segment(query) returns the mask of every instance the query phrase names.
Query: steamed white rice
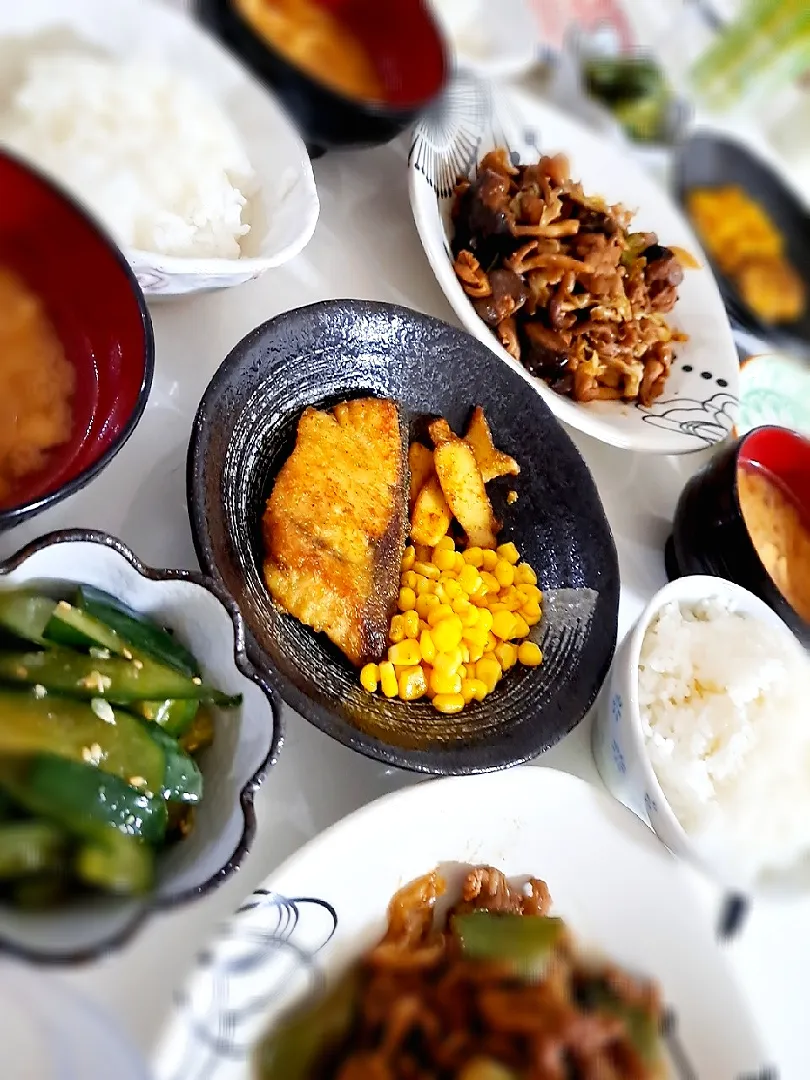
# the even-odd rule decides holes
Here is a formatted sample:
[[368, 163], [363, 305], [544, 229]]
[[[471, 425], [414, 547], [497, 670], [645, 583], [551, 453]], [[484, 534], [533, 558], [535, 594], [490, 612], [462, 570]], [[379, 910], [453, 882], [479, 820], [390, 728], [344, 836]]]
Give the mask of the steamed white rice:
[[257, 180], [235, 128], [216, 104], [188, 78], [146, 62], [124, 61], [70, 53], [32, 58], [5, 115], [0, 118], [0, 141], [60, 180], [101, 219], [121, 246], [172, 256], [239, 258], [240, 240], [249, 232], [245, 208]]
[[785, 648], [785, 638], [772, 627], [714, 600], [694, 606], [666, 604], [647, 630], [641, 648], [639, 672], [639, 703], [643, 730], [650, 761], [673, 812], [707, 859], [719, 865], [734, 881], [751, 882], [767, 873], [792, 868], [810, 853], [810, 660], [798, 644]]

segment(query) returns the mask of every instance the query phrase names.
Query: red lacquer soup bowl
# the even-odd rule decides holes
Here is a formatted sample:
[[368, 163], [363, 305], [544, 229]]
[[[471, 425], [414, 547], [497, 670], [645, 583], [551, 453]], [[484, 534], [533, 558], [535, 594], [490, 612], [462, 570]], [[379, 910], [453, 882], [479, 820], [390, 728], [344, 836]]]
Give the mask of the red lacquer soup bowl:
[[141, 291], [122, 254], [91, 218], [57, 187], [14, 157], [0, 150], [0, 265], [14, 272], [38, 296], [76, 374], [70, 439], [49, 451], [43, 469], [26, 476], [0, 506], [0, 530], [15, 525], [82, 488], [105, 468], [128, 439], [141, 417], [151, 386], [154, 364], [154, 343], [151, 322]]

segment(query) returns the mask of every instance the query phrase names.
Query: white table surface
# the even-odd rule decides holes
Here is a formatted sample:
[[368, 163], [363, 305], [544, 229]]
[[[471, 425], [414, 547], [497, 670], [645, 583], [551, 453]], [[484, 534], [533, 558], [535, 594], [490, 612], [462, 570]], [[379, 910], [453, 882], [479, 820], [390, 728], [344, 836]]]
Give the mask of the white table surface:
[[[454, 317], [431, 273], [412, 222], [407, 195], [405, 143], [358, 153], [329, 155], [314, 165], [323, 210], [314, 238], [304, 253], [287, 265], [239, 288], [153, 306], [157, 350], [155, 380], [147, 410], [132, 438], [108, 469], [83, 492], [0, 538], [0, 557], [6, 556], [33, 537], [55, 528], [89, 526], [117, 534], [146, 562], [156, 566], [197, 568], [185, 506], [185, 457], [191, 422], [204, 387], [232, 346], [257, 324], [289, 308], [332, 297], [358, 297], [400, 303], [454, 322]], [[305, 841], [353, 809], [417, 778], [366, 760], [339, 745], [287, 710], [287, 737], [277, 766], [270, 772], [256, 799], [258, 827], [253, 849], [238, 874], [207, 898], [171, 914], [155, 917], [128, 947], [93, 965], [55, 975], [112, 1011], [146, 1055], [171, 1009], [172, 997], [210, 933], [267, 874]], [[624, 633], [646, 599], [665, 582], [662, 550], [678, 491], [701, 456], [677, 459], [635, 456], [572, 433], [595, 476], [618, 546], [622, 578], [620, 634]], [[783, 1080], [806, 1080], [810, 1075], [810, 1045], [801, 1022], [807, 1015], [803, 976], [810, 967], [810, 903], [755, 906], [741, 938], [727, 949], [750, 999], [752, 1012]], [[540, 761], [599, 783], [589, 747], [589, 719]], [[694, 877], [708, 919], [716, 919], [719, 904], [716, 890]], [[14, 1062], [0, 1069], [2, 1080], [15, 1080]], [[643, 882], [627, 882], [628, 889], [643, 888]]]

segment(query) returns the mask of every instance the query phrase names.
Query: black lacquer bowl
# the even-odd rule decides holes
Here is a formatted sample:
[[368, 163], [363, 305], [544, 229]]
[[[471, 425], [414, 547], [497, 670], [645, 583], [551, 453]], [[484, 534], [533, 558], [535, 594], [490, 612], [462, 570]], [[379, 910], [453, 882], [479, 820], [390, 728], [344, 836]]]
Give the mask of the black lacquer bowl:
[[761, 467], [774, 477], [788, 490], [804, 512], [805, 520], [810, 520], [810, 440], [785, 428], [765, 426], [753, 430], [724, 447], [707, 465], [690, 479], [680, 496], [666, 553], [667, 572], [670, 579], [682, 576], [705, 574], [722, 577], [744, 587], [764, 601], [779, 615], [806, 647], [810, 647], [810, 625], [789, 603], [763, 565], [745, 522], [739, 501], [738, 474], [740, 468]]
[[[578, 451], [530, 383], [472, 337], [437, 320], [400, 307], [346, 299], [294, 310], [265, 323], [241, 341], [222, 364], [204, 395], [193, 427], [188, 460], [188, 493], [191, 524], [201, 565], [234, 597], [252, 638], [248, 652], [292, 708], [342, 743], [386, 763], [429, 773], [483, 772], [528, 760], [554, 744], [578, 724], [596, 697], [610, 664], [616, 640], [619, 580], [616, 549], [595, 485]], [[514, 668], [490, 696], [453, 717], [438, 714], [427, 701], [409, 704], [366, 693], [359, 684], [357, 670], [325, 639], [274, 606], [262, 580], [261, 517], [276, 474], [293, 447], [298, 420], [305, 406], [327, 406], [346, 398], [371, 394], [396, 400], [411, 423], [426, 414], [442, 414], [459, 431], [477, 403], [483, 407], [498, 446], [521, 463], [521, 476], [492, 482], [489, 489], [496, 514], [506, 522], [500, 539], [513, 541], [538, 574], [545, 596], [543, 620], [533, 631], [546, 659], [539, 668]], [[508, 489], [517, 490], [518, 502], [506, 505]]]
[[[767, 163], [736, 140], [701, 130], [684, 142], [678, 152], [675, 170], [675, 185], [678, 198], [685, 208], [691, 190], [731, 185], [739, 187], [760, 205], [784, 237], [786, 256], [810, 290], [810, 213], [795, 193]], [[795, 321], [778, 325], [766, 324], [749, 308], [735, 285], [713, 262], [713, 270], [730, 315], [743, 329], [766, 341], [810, 355], [810, 294], [805, 312]]]
[[[339, 93], [301, 69], [251, 27], [232, 0], [195, 0], [197, 14], [202, 23], [278, 96], [299, 129], [313, 158], [328, 149], [369, 146], [388, 142], [408, 127], [443, 90], [450, 72], [450, 60], [437, 22], [424, 0], [352, 0], [339, 6], [339, 16], [365, 49], [385, 87], [387, 100], [378, 102], [351, 98]], [[337, 6], [316, 0], [334, 10]]]

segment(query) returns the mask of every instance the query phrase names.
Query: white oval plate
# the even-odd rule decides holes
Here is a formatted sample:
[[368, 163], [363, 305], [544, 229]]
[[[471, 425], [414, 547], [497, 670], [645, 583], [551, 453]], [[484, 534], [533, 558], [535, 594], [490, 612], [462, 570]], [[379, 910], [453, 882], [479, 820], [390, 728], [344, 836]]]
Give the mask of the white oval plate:
[[324, 973], [331, 977], [352, 962], [383, 933], [388, 901], [399, 886], [439, 865], [491, 863], [513, 876], [532, 874], [547, 880], [556, 908], [583, 943], [605, 951], [615, 960], [661, 981], [670, 1016], [671, 1080], [739, 1080], [758, 1077], [765, 1061], [718, 945], [683, 871], [650, 830], [622, 806], [582, 780], [551, 769], [524, 766], [504, 772], [426, 782], [384, 798], [356, 812], [305, 846], [248, 898], [218, 938], [203, 953], [161, 1041], [155, 1061], [157, 1080], [251, 1080], [250, 1052], [270, 1020], [310, 991]]
[[540, 25], [527, 0], [500, 0], [496, 5], [487, 0], [430, 0], [430, 4], [453, 47], [458, 65], [487, 78], [498, 79], [516, 78], [525, 73], [537, 62], [541, 54]]
[[[738, 357], [722, 299], [697, 239], [674, 203], [627, 153], [577, 124], [540, 100], [516, 90], [498, 90], [462, 72], [437, 107], [415, 127], [409, 158], [409, 181], [411, 204], [418, 232], [434, 274], [464, 328], [486, 344], [537, 389], [560, 420], [600, 440], [622, 448], [651, 453], [676, 454], [701, 450], [728, 437], [736, 422], [738, 410]], [[459, 175], [471, 176], [484, 153], [505, 144], [524, 162], [535, 160], [543, 153], [563, 152], [570, 158], [572, 177], [581, 180], [587, 194], [603, 194], [609, 203], [619, 202], [636, 211], [632, 227], [657, 232], [662, 244], [674, 244], [696, 254], [702, 269], [686, 271], [670, 321], [690, 338], [679, 347], [663, 396], [647, 409], [623, 402], [596, 402], [583, 405], [556, 393], [512, 359], [478, 315], [455, 277], [450, 250], [452, 189]]]
[[187, 16], [149, 0], [28, 0], [22, 4], [0, 4], [0, 109], [4, 108], [21, 73], [20, 62], [43, 50], [86, 49], [122, 59], [143, 58], [182, 73], [197, 84], [222, 108], [238, 131], [260, 185], [259, 193], [249, 201], [251, 231], [245, 239], [245, 256], [238, 259], [175, 257], [131, 249], [125, 253], [146, 295], [173, 295], [236, 285], [258, 277], [269, 268], [279, 266], [298, 254], [312, 237], [319, 213], [319, 203], [310, 161], [305, 146], [277, 101], [222, 48]]

